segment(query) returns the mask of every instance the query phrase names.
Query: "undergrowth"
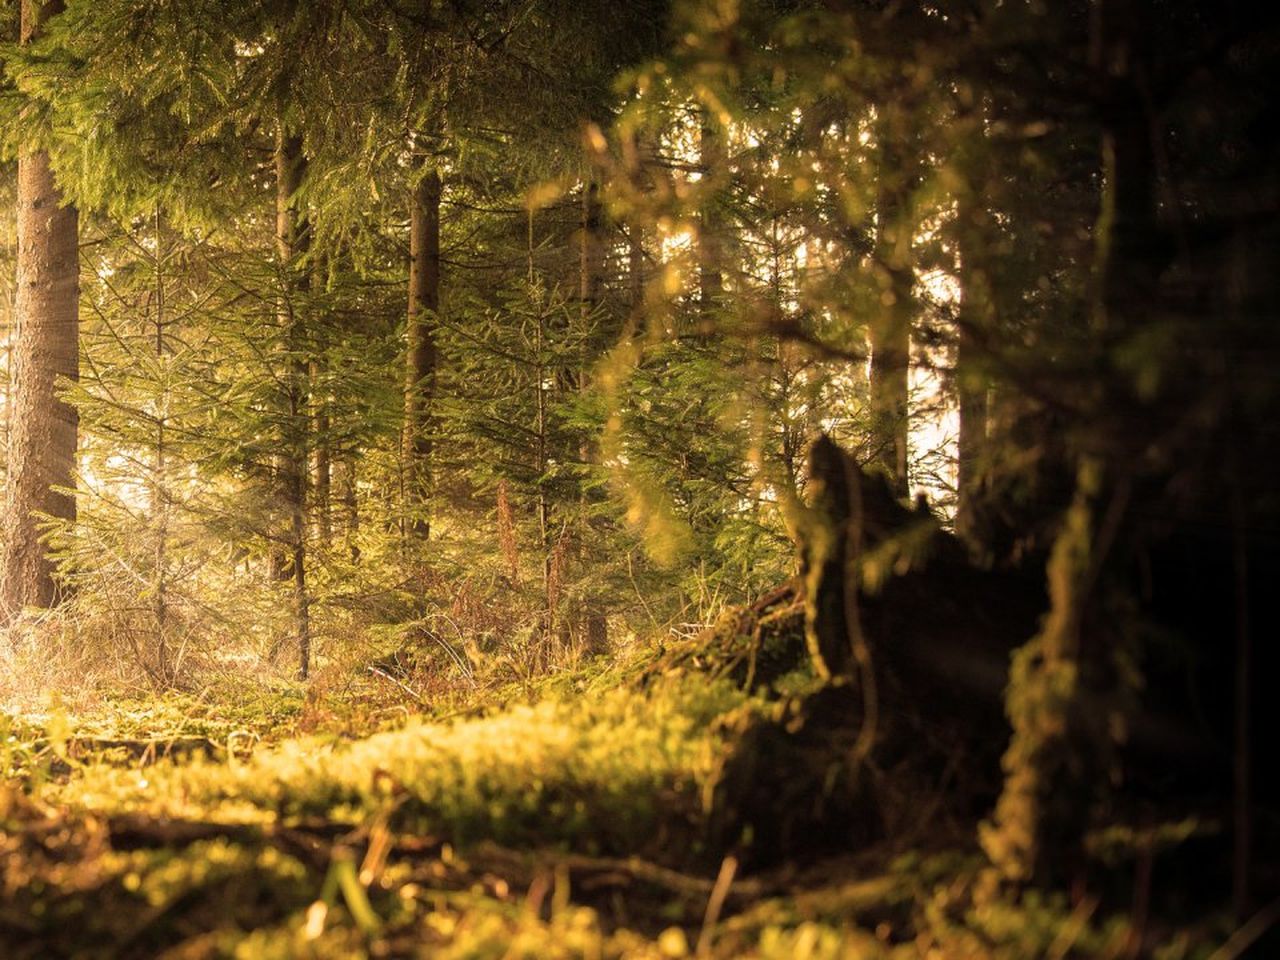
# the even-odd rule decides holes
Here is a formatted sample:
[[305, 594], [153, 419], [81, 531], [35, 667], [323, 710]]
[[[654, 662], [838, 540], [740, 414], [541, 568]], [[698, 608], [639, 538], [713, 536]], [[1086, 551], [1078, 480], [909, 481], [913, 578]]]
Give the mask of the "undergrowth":
[[244, 762], [212, 762], [201, 757], [190, 763], [158, 765], [143, 772], [110, 764], [93, 764], [54, 792], [60, 802], [100, 814], [130, 810], [156, 816], [199, 818], [235, 810], [240, 818], [323, 818], [354, 824], [385, 814], [396, 829], [442, 835], [459, 844], [484, 837], [511, 844], [571, 844], [591, 852], [622, 852], [663, 842], [662, 829], [697, 816], [700, 788], [713, 764], [716, 750], [715, 718], [743, 704], [744, 696], [729, 684], [682, 683], [663, 686], [644, 696], [618, 689], [589, 699], [516, 705], [488, 716], [436, 723], [413, 719], [399, 729], [352, 741], [330, 735], [303, 736], [263, 749]]
[[[906, 852], [885, 847], [810, 865], [790, 864], [747, 875], [706, 840], [708, 785], [745, 714], [767, 712], [764, 695], [748, 695], [733, 681], [669, 663], [666, 676], [653, 672], [651, 658], [473, 690], [430, 711], [395, 703], [395, 687], [362, 672], [307, 696], [289, 683], [232, 696], [173, 695], [160, 700], [107, 699], [89, 714], [50, 704], [45, 713], [0, 718], [6, 775], [0, 797], [0, 955], [17, 960], [52, 957], [285, 958], [716, 958], [905, 960], [909, 958], [1153, 957], [1162, 960], [1202, 960], [1227, 931], [1211, 926], [1147, 929], [1139, 940], [1129, 916], [1061, 897], [1015, 901], [983, 890], [984, 861], [975, 848]], [[233, 745], [228, 749], [145, 753], [92, 744], [177, 742], [185, 738]]]

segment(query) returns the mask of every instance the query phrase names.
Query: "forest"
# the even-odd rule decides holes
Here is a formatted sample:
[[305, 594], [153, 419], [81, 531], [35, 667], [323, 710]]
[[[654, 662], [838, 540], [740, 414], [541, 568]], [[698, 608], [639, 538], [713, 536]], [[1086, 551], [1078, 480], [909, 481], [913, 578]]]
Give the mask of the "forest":
[[8, 0], [0, 20], [0, 958], [701, 958], [777, 960], [1220, 960], [1280, 956], [1280, 785], [1265, 745], [1275, 724], [1280, 540], [1280, 16], [1242, 0]]

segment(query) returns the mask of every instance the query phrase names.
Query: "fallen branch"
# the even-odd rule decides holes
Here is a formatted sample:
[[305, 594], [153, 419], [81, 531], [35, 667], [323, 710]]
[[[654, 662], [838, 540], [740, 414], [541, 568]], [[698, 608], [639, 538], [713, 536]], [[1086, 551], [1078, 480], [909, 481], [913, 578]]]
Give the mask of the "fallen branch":
[[367, 669], [375, 675], [395, 685], [421, 706], [426, 706], [426, 703], [422, 697], [407, 684], [391, 675], [375, 665], [369, 665]]
[[177, 820], [130, 814], [110, 817], [106, 820], [107, 832], [112, 848], [119, 851], [166, 848], [183, 849], [204, 840], [222, 839], [248, 846], [274, 846], [317, 871], [328, 867], [334, 847], [348, 845], [359, 838], [360, 830], [350, 825], [332, 821], [322, 821], [286, 826], [278, 824], [227, 823], [207, 821]]
[[[106, 818], [105, 823], [112, 848], [122, 851], [167, 848], [181, 849], [206, 840], [221, 839], [249, 846], [273, 845], [316, 869], [326, 869], [335, 847], [350, 851], [368, 843], [368, 829], [334, 821], [316, 821], [287, 825], [272, 823], [227, 823], [125, 814]], [[539, 850], [524, 852], [485, 842], [466, 852], [463, 859], [470, 867], [518, 881], [531, 880], [536, 873], [565, 868], [572, 880], [589, 885], [592, 878], [605, 877], [643, 883], [682, 897], [703, 901], [716, 891], [717, 881], [684, 873], [636, 857], [614, 858]], [[411, 859], [437, 858], [445, 845], [439, 838], [408, 834], [394, 837], [390, 849], [394, 855]], [[735, 880], [721, 894], [733, 900], [756, 899], [767, 892], [759, 880]]]

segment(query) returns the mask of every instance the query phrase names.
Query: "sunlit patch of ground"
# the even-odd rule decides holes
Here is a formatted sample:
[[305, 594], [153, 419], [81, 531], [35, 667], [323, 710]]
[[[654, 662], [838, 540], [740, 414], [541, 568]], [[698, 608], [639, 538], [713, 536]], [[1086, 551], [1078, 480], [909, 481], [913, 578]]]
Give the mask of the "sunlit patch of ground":
[[[735, 717], [761, 706], [727, 682], [691, 674], [582, 695], [582, 680], [564, 682], [554, 695], [433, 722], [419, 719], [355, 740], [333, 732], [291, 736], [306, 706], [290, 693], [216, 709], [190, 696], [108, 703], [92, 718], [61, 714], [5, 720], [5, 782], [0, 791], [0, 935], [5, 957], [445, 957], [828, 958], [1124, 956], [1131, 938], [1125, 917], [1104, 917], [1057, 899], [1010, 905], [978, 898], [983, 861], [972, 851], [901, 854], [886, 848], [750, 873], [704, 843], [705, 788]], [[243, 750], [137, 753], [116, 748], [74, 752], [77, 741], [203, 736], [212, 742], [251, 729], [257, 737]], [[1163, 958], [1198, 957], [1206, 930], [1162, 934]]]

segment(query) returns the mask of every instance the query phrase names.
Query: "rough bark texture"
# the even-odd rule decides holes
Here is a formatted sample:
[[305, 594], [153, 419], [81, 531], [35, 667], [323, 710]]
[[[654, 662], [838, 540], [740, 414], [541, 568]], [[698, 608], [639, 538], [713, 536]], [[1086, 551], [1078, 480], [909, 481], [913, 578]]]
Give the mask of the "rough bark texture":
[[434, 335], [435, 315], [439, 307], [440, 261], [440, 215], [441, 181], [436, 170], [430, 170], [421, 179], [413, 192], [410, 208], [410, 251], [407, 332], [407, 357], [404, 400], [405, 406], [402, 438], [407, 525], [407, 533], [425, 539], [430, 531], [426, 511], [430, 498], [432, 439], [431, 408], [438, 362], [438, 351]]
[[[7, 619], [28, 606], [49, 607], [59, 599], [52, 565], [41, 537], [42, 515], [70, 521], [75, 518], [75, 498], [56, 488], [74, 489], [78, 421], [75, 409], [57, 397], [58, 378], [76, 380], [78, 373], [78, 215], [75, 207], [63, 204], [45, 151], [21, 154], [18, 163], [18, 271], [15, 309], [17, 330], [11, 357], [10, 427], [3, 535], [3, 561], [0, 570], [0, 615]], [[62, 10], [60, 1], [40, 5], [27, 0], [22, 5], [22, 40], [29, 43], [48, 17]]]

